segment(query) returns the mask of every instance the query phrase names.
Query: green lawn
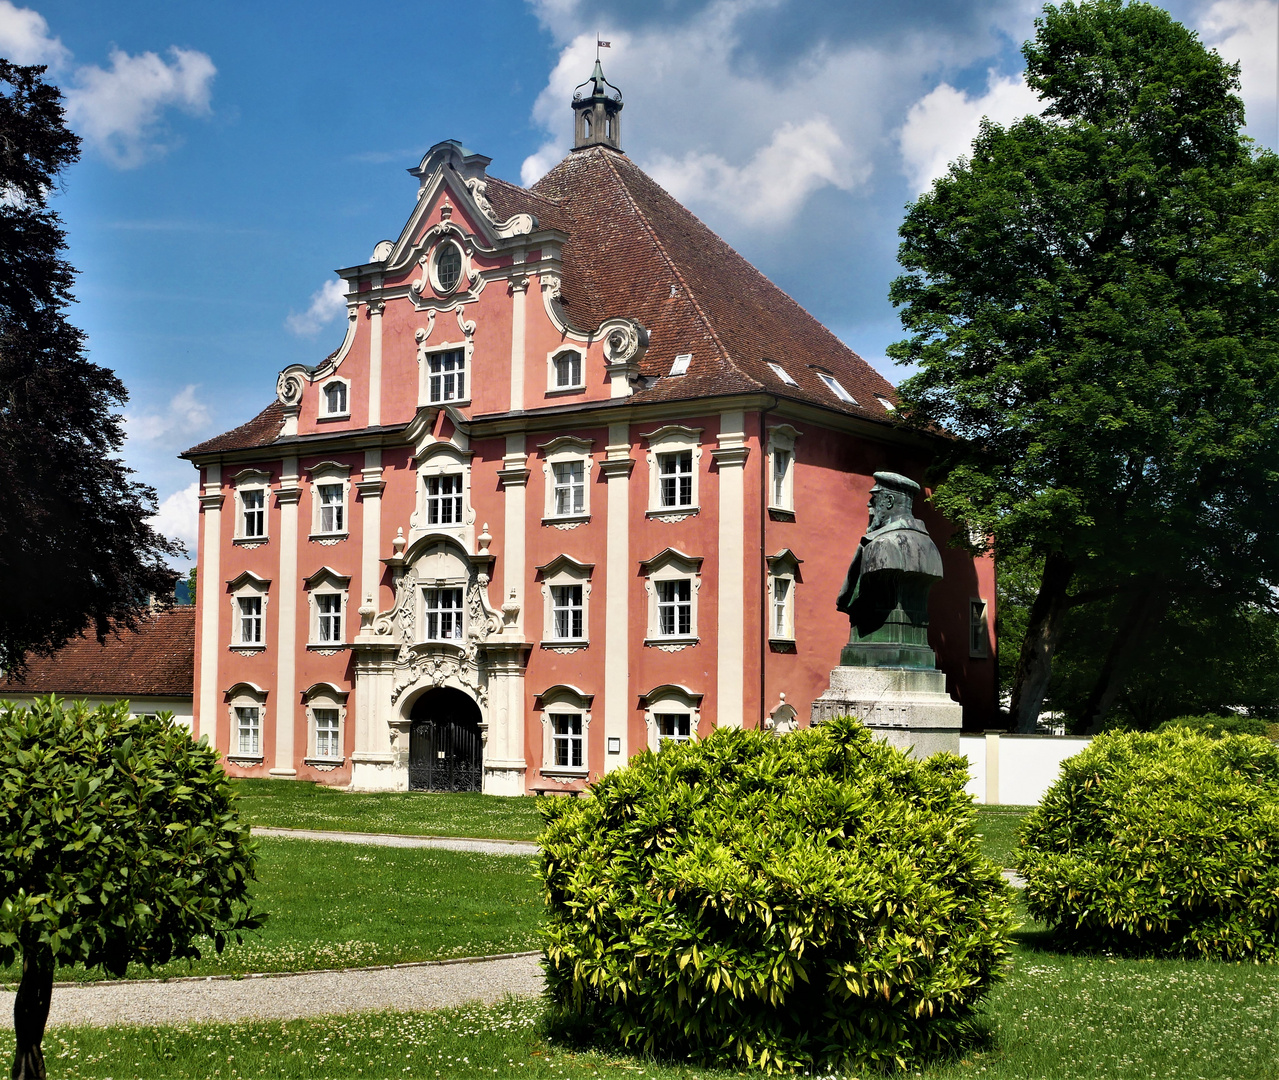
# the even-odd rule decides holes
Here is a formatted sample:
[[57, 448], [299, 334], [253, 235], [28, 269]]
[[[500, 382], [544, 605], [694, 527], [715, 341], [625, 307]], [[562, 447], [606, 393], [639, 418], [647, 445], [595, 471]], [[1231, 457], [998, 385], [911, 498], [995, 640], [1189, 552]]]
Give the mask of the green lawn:
[[508, 798], [470, 793], [400, 792], [368, 793], [349, 792], [307, 782], [283, 780], [244, 779], [231, 781], [239, 795], [242, 816], [254, 825], [304, 829], [324, 829], [360, 832], [523, 840], [535, 840], [542, 827], [535, 798]]
[[1032, 807], [1018, 806], [982, 806], [978, 808], [978, 831], [982, 838], [982, 849], [984, 854], [1004, 868], [1013, 868], [1016, 831]]
[[[953, 1062], [908, 1075], [925, 1080], [1078, 1080], [1081, 1076], [1120, 1080], [1269, 1080], [1279, 1077], [1279, 973], [1274, 966], [1073, 958], [1039, 950], [1033, 932], [1017, 948], [1011, 978], [992, 995], [985, 1015], [992, 1031], [990, 1047]], [[743, 1075], [647, 1061], [614, 1051], [574, 1052], [547, 1044], [538, 1031], [540, 1004], [535, 1001], [433, 1013], [360, 1015], [289, 1022], [259, 1022], [182, 1027], [55, 1030], [45, 1037], [50, 1076], [95, 1078], [402, 1077], [698, 1077], [706, 1079]]]
[[[225, 974], [349, 967], [529, 950], [538, 947], [536, 932], [542, 908], [530, 858], [420, 849], [389, 848], [316, 841], [263, 838], [258, 881], [254, 891], [257, 906], [271, 914], [264, 929], [241, 944], [229, 944], [219, 957], [209, 947], [201, 961], [172, 963], [149, 973], [140, 966], [130, 969], [130, 977]], [[57, 979], [80, 981], [105, 977], [79, 967], [59, 969]], [[16, 967], [0, 971], [0, 980], [13, 984], [20, 975]]]

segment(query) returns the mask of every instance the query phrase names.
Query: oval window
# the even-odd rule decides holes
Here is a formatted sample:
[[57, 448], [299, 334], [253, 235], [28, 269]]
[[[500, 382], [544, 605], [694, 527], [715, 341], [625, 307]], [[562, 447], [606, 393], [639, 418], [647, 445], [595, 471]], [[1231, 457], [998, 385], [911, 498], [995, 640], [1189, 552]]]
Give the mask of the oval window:
[[435, 258], [435, 268], [437, 284], [442, 292], [451, 292], [457, 285], [461, 275], [462, 263], [461, 250], [453, 243], [443, 243], [437, 250]]

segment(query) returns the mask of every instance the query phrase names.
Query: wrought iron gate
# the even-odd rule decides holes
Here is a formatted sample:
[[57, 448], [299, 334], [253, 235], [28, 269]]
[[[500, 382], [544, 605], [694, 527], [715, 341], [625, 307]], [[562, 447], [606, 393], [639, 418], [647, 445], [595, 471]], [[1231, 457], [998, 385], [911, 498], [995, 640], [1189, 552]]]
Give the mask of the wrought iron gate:
[[447, 791], [452, 792], [480, 791], [482, 784], [482, 761], [481, 738], [478, 724], [464, 719], [431, 717], [413, 720], [410, 730], [409, 790]]

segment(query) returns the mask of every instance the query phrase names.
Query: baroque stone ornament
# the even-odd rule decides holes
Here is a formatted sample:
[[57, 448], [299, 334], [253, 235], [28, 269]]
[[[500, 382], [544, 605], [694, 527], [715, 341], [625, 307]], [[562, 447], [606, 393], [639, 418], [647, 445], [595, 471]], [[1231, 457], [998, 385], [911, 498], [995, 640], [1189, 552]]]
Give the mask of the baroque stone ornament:
[[280, 374], [277, 380], [277, 397], [281, 404], [288, 406], [300, 403], [304, 389], [303, 378], [298, 374], [286, 371]]
[[649, 342], [648, 330], [636, 320], [624, 318], [611, 318], [601, 324], [599, 334], [604, 340], [604, 353], [609, 364], [637, 364], [643, 357]]

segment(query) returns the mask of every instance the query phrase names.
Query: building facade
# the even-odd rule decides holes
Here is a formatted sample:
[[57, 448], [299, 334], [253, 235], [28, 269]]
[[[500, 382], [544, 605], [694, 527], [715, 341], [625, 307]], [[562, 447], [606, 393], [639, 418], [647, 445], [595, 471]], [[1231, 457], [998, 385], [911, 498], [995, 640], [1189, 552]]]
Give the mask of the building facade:
[[[449, 140], [431, 148], [414, 171], [418, 197], [398, 238], [377, 243], [368, 261], [344, 269], [349, 320], [342, 345], [316, 367], [291, 366], [278, 375], [275, 401], [250, 422], [185, 453], [201, 473], [195, 731], [217, 743], [233, 774], [304, 778], [363, 789], [476, 788], [499, 794], [575, 790], [644, 748], [726, 727], [805, 722], [849, 633], [833, 602], [865, 521], [873, 471], [890, 468], [922, 480], [932, 444], [894, 420], [892, 386], [636, 167], [620, 149], [621, 98], [597, 68], [575, 98], [576, 148], [530, 190], [487, 175], [488, 160]], [[925, 506], [918, 509], [944, 554], [946, 579], [933, 591], [931, 641], [968, 722], [980, 727], [995, 711], [993, 564], [947, 547], [950, 527]]]

